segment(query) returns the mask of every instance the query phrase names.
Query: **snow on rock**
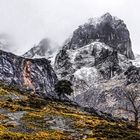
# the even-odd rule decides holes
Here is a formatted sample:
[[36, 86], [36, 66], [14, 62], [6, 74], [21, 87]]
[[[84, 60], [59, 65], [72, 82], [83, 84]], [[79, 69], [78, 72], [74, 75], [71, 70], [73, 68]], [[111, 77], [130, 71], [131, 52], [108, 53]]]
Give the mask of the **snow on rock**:
[[92, 67], [84, 67], [82, 68], [77, 70], [73, 75], [74, 75], [74, 80], [73, 78], [74, 82], [74, 86], [75, 96], [77, 96], [77, 94], [81, 94], [82, 91], [87, 90], [87, 88], [91, 87], [91, 85], [92, 87], [94, 82], [94, 87], [96, 82], [97, 84], [99, 77], [100, 77], [98, 72], [96, 68]]
[[38, 43], [40, 44], [36, 45], [24, 54], [23, 57], [35, 59], [36, 58], [45, 58], [51, 61], [52, 67], [54, 64], [55, 57], [56, 55], [58, 46], [57, 48], [56, 45], [56, 44], [51, 41], [47, 38], [43, 39]]
[[109, 79], [114, 76], [117, 75], [123, 71], [124, 71], [131, 65], [129, 61], [128, 62], [126, 56], [122, 55], [118, 53], [118, 54], [110, 47], [104, 43], [96, 41], [88, 45], [82, 47], [75, 50], [71, 49], [67, 50], [62, 50], [63, 56], [64, 57], [60, 59], [60, 63], [58, 57], [57, 59], [58, 60], [55, 64], [55, 70], [57, 74], [60, 79], [62, 78], [66, 79], [71, 80], [74, 85], [74, 96], [78, 96], [77, 95], [87, 91], [90, 87], [94, 86], [94, 87], [98, 85], [104, 79]]
[[74, 74], [75, 77], [82, 80], [82, 79], [86, 81], [87, 82], [93, 81], [96, 80], [99, 75], [98, 76], [98, 72], [96, 68], [92, 67], [84, 67], [82, 68], [77, 70]]
[[74, 95], [73, 99], [78, 103], [83, 106], [93, 107], [100, 110], [108, 113], [115, 114], [117, 108], [120, 103], [120, 99], [115, 95], [120, 93], [120, 88], [126, 84], [126, 78], [127, 76], [123, 73], [132, 65], [131, 61], [135, 58], [131, 46], [131, 41], [128, 30], [124, 22], [118, 18], [114, 17], [108, 13], [97, 19], [91, 19], [85, 24], [80, 26], [73, 32], [73, 36], [67, 40], [63, 47], [56, 56], [54, 66], [55, 71], [60, 79], [65, 79], [70, 80], [73, 84], [74, 91]]
[[53, 90], [54, 90], [54, 85], [55, 85], [57, 81], [57, 77], [48, 60], [43, 58], [39, 59], [30, 59], [17, 56], [11, 53], [5, 52], [0, 50], [0, 82], [1, 82], [6, 85], [12, 87], [17, 88], [22, 91], [29, 91], [30, 94], [32, 92], [42, 97], [47, 97], [49, 98], [56, 97], [56, 95]]
[[78, 27], [73, 33], [72, 37], [64, 44], [63, 49], [67, 50], [70, 49], [76, 50], [74, 49], [80, 48], [89, 44], [96, 41], [102, 42], [114, 49], [116, 49], [119, 53], [124, 55], [128, 58], [130, 59], [134, 59], [134, 55], [132, 49], [131, 41], [129, 32], [126, 25], [123, 20], [117, 18], [112, 16], [108, 13], [105, 14], [99, 18], [95, 19], [90, 19], [90, 21]]

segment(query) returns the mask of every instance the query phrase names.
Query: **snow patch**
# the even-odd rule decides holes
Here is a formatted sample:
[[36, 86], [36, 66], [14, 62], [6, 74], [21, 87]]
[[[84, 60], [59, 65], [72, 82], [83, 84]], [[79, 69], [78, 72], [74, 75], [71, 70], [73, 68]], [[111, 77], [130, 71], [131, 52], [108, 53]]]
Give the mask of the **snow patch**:
[[76, 79], [84, 80], [89, 83], [93, 81], [97, 81], [95, 80], [98, 79], [99, 75], [97, 69], [93, 67], [82, 67], [81, 69], [77, 70], [74, 74], [74, 75]]

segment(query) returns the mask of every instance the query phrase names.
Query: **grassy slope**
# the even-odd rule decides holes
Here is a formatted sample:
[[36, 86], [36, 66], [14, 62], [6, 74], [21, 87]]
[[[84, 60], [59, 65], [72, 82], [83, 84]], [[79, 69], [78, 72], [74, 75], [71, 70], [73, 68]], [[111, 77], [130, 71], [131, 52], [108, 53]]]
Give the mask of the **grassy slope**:
[[88, 140], [140, 140], [140, 133], [127, 128], [125, 123], [121, 122], [113, 122], [109, 120], [106, 120], [97, 116], [93, 116], [88, 113], [81, 110], [80, 108], [60, 102], [48, 101], [44, 100], [32, 95], [32, 97], [25, 94], [21, 94], [14, 90], [6, 88], [0, 87], [0, 140], [55, 140], [59, 140], [63, 139], [70, 140], [78, 139], [79, 140], [83, 139]]

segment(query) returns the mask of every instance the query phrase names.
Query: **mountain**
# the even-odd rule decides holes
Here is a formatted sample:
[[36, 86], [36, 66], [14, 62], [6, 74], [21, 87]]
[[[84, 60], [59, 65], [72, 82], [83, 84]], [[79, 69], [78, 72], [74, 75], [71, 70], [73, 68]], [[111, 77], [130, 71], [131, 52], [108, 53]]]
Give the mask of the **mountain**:
[[[139, 88], [140, 86], [140, 67], [138, 66], [139, 56], [135, 58], [132, 50], [131, 41], [128, 29], [123, 21], [106, 13], [106, 14], [96, 19], [91, 19], [86, 23], [78, 27], [73, 33], [72, 37], [67, 39], [64, 45], [56, 56], [54, 65], [51, 66], [50, 60], [55, 57], [53, 49], [49, 39], [44, 39], [37, 45], [32, 48], [21, 57], [5, 51], [0, 50], [0, 140], [17, 140], [21, 139], [28, 140], [88, 140], [92, 139], [117, 140], [140, 140], [140, 134], [138, 130], [138, 120], [140, 104]], [[73, 85], [74, 93], [72, 97], [65, 96], [61, 98], [55, 93], [54, 88], [57, 81], [63, 79], [70, 80]]]
[[100, 139], [113, 140], [111, 139], [118, 140], [140, 140], [140, 135], [137, 131], [133, 130], [133, 129], [129, 122], [123, 119], [114, 118], [108, 114], [99, 113], [92, 109], [81, 108], [81, 107], [74, 105], [69, 102], [64, 102], [49, 100], [45, 100], [36, 96], [31, 95], [25, 92], [23, 93], [9, 87], [4, 86], [0, 86], [0, 140], [22, 140], [20, 139], [28, 140], [81, 140]]
[[55, 54], [57, 50], [56, 48], [59, 48], [55, 46], [58, 46], [47, 38], [44, 39], [43, 39], [38, 43], [40, 44], [36, 45], [24, 54], [23, 53], [23, 57], [35, 59], [33, 58], [45, 58], [50, 60], [52, 64], [54, 62]]
[[[71, 98], [82, 106], [93, 107], [102, 111], [113, 114], [118, 116], [121, 111], [119, 110], [121, 103], [125, 103], [118, 96], [122, 88], [127, 86], [128, 78], [129, 77], [124, 74], [129, 68], [133, 66], [132, 62], [133, 62], [135, 58], [132, 49], [130, 36], [126, 24], [122, 20], [112, 16], [108, 12], [106, 14], [100, 17], [101, 18], [91, 19], [86, 23], [78, 27], [73, 33], [71, 39], [69, 39], [56, 56], [55, 63], [54, 67], [59, 79], [66, 79], [70, 80], [73, 84], [74, 94]], [[133, 69], [131, 78], [133, 82], [135, 79], [139, 79], [136, 81], [140, 82], [139, 78], [137, 78], [135, 73], [139, 71], [135, 70], [137, 69]], [[126, 116], [123, 111], [122, 112], [121, 116]]]
[[101, 79], [109, 79], [113, 77], [117, 74], [119, 74], [126, 70], [130, 65], [131, 65], [129, 60], [134, 59], [134, 55], [132, 50], [131, 47], [131, 40], [129, 36], [129, 32], [126, 26], [123, 21], [117, 18], [112, 16], [108, 13], [96, 19], [90, 19], [90, 22], [89, 22], [81, 26], [73, 32], [73, 35], [69, 41], [64, 44], [64, 45], [57, 55], [55, 60], [55, 64], [54, 66], [57, 73], [59, 77], [69, 79], [73, 81], [75, 85], [76, 89], [79, 89], [81, 94], [81, 90], [82, 88], [86, 88], [83, 90], [86, 91], [88, 87], [92, 86], [94, 81], [94, 83], [96, 83]]
[[95, 41], [103, 42], [104, 43], [120, 53], [121, 54], [125, 55], [126, 57], [130, 59], [134, 59], [134, 55], [132, 51], [131, 44], [130, 35], [125, 23], [121, 20], [117, 18], [112, 16], [108, 13], [105, 14], [99, 18], [93, 19], [91, 18], [88, 22], [83, 25], [79, 26], [73, 33], [71, 40], [64, 45], [63, 49], [72, 49], [74, 50], [78, 48], [82, 47], [91, 43]]
[[43, 58], [39, 59], [29, 59], [14, 55], [14, 54], [2, 51], [1, 49], [0, 51], [0, 82], [11, 87], [16, 87], [22, 91], [29, 91], [37, 94], [40, 96], [47, 97], [51, 98], [53, 95], [53, 97], [57, 96], [53, 93], [53, 88], [55, 84], [57, 81], [57, 77], [48, 60]]

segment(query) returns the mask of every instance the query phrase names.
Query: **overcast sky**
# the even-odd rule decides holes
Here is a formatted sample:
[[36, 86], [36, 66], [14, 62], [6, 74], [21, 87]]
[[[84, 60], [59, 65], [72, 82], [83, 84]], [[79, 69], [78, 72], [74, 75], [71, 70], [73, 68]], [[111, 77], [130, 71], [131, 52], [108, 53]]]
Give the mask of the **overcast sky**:
[[85, 23], [89, 18], [94, 17], [98, 17], [102, 15], [107, 12], [109, 12], [113, 15], [123, 19], [127, 26], [130, 32], [133, 48], [135, 52], [140, 54], [140, 15], [139, 17], [140, 9], [140, 0], [0, 0], [0, 34], [3, 33], [9, 34], [14, 40], [17, 52], [15, 52], [19, 54], [23, 53], [32, 47], [33, 45], [38, 43], [42, 38], [47, 37], [51, 38], [52, 40], [58, 42], [60, 46], [64, 40], [72, 34], [73, 30], [77, 28], [81, 24]]

